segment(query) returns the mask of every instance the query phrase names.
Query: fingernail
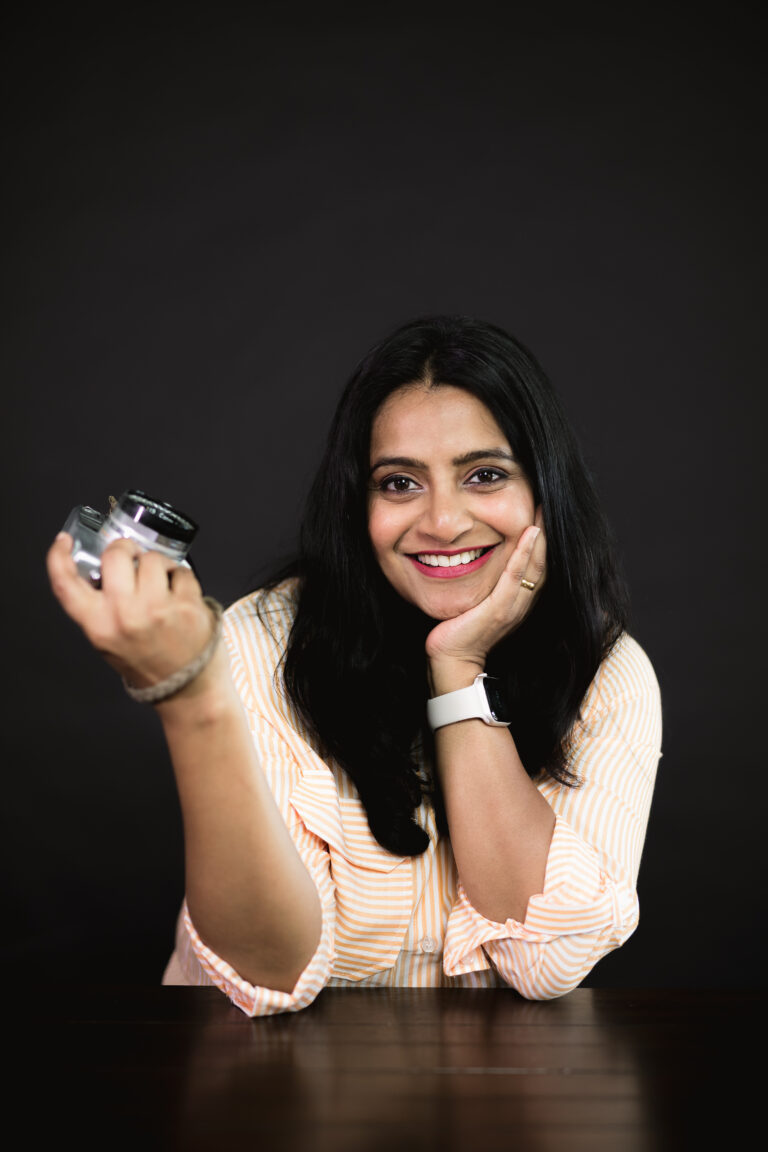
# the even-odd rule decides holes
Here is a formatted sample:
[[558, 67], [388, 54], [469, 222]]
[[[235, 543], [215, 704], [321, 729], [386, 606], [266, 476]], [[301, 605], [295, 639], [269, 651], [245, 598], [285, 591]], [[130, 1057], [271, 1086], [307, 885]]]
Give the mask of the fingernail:
[[55, 538], [56, 541], [66, 538], [67, 535], [68, 534], [62, 531], [57, 534]]
[[539, 535], [541, 530], [539, 527], [535, 526], [533, 528], [533, 539], [535, 540], [538, 536]]

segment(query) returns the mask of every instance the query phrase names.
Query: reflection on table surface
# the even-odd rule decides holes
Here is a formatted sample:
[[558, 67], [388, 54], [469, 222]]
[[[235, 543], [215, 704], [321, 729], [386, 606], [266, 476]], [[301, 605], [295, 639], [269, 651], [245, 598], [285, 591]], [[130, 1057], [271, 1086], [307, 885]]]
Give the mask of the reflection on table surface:
[[118, 1148], [298, 1150], [309, 1152], [377, 1152], [386, 1149], [522, 1149], [602, 1152], [688, 1148], [722, 1130], [732, 1142], [747, 1119], [743, 1107], [752, 1098], [744, 1079], [755, 1059], [747, 1056], [758, 992], [580, 989], [557, 1001], [530, 1004], [510, 990], [327, 990], [302, 1013], [249, 1020], [214, 989], [94, 987], [56, 990], [47, 1003], [24, 1008], [21, 1014], [22, 1084], [36, 1099], [31, 1126], [50, 1124], [59, 1137], [76, 1136], [82, 1147]]

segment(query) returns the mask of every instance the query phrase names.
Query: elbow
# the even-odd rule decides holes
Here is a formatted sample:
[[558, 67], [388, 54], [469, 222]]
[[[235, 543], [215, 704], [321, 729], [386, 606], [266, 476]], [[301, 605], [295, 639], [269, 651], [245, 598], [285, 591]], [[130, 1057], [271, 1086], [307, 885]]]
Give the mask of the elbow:
[[511, 965], [507, 973], [500, 969], [500, 975], [526, 999], [533, 1001], [543, 1001], [556, 999], [566, 995], [580, 986], [603, 956], [621, 945], [635, 929], [633, 925], [620, 932], [614, 930], [594, 935], [563, 937], [538, 947], [533, 962], [526, 967], [519, 965]]
[[553, 980], [549, 975], [546, 979], [539, 976], [519, 982], [516, 986], [518, 991], [525, 999], [536, 1002], [554, 1000], [564, 996], [578, 987], [588, 975], [588, 971], [573, 978], [567, 979]]
[[322, 919], [322, 930], [313, 945], [305, 942], [302, 953], [294, 952], [286, 958], [271, 953], [268, 964], [262, 956], [257, 968], [246, 955], [237, 969], [230, 960], [213, 951], [201, 938], [194, 926], [185, 907], [184, 921], [202, 983], [211, 983], [222, 991], [235, 1006], [250, 1017], [298, 1011], [311, 1004], [328, 981], [334, 957], [333, 916]]

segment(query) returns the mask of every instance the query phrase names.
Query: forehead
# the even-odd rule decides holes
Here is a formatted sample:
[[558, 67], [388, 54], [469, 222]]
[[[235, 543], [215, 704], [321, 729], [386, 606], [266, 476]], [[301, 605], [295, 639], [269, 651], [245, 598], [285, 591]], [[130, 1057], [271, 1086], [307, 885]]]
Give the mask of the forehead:
[[491, 411], [474, 395], [451, 385], [430, 386], [421, 384], [404, 385], [388, 397], [374, 418], [371, 437], [371, 458], [384, 454], [418, 456], [426, 454], [427, 450], [443, 448], [451, 455], [458, 455], [479, 447], [510, 447]]

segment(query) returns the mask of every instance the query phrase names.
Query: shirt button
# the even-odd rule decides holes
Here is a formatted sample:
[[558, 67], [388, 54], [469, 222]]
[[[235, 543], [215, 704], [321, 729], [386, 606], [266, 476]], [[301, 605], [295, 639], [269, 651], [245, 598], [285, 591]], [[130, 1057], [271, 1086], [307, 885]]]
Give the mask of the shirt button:
[[424, 953], [432, 953], [436, 951], [437, 947], [437, 942], [430, 936], [425, 936], [420, 942], [419, 946], [421, 951]]

